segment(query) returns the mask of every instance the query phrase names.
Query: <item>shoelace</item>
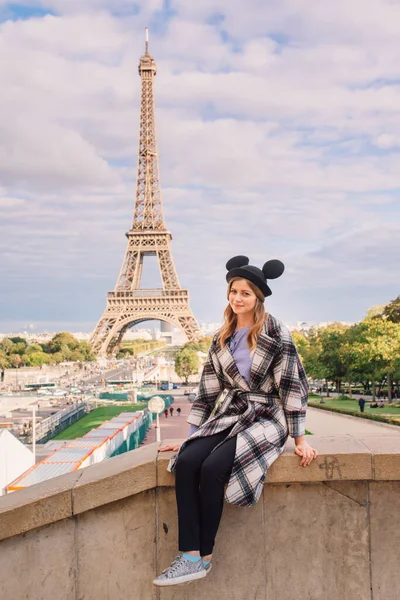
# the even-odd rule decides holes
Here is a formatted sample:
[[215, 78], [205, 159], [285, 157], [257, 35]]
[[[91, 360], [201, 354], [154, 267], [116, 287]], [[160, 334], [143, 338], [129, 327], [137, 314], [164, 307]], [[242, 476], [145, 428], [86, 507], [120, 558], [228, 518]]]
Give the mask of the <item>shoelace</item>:
[[170, 566], [163, 571], [162, 570], [162, 574], [164, 574], [168, 571], [169, 571], [174, 568], [179, 561], [180, 561], [181, 557], [182, 556], [177, 556], [173, 561]]
[[178, 568], [180, 565], [181, 560], [186, 560], [184, 561], [189, 562], [182, 556], [178, 556], [173, 562], [167, 571], [172, 575], [178, 570]]

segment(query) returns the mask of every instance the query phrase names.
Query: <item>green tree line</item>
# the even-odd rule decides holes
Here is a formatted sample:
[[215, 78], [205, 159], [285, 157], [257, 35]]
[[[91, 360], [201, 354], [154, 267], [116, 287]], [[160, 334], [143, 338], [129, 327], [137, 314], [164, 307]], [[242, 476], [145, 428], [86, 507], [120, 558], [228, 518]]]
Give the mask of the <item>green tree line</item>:
[[198, 373], [200, 364], [199, 355], [196, 353], [200, 351], [206, 353], [207, 353], [209, 349], [212, 339], [211, 337], [202, 337], [195, 341], [185, 343], [179, 351], [175, 355], [175, 371], [179, 377], [183, 378], [187, 384], [190, 376]]
[[19, 337], [4, 338], [0, 343], [0, 369], [11, 368], [17, 368], [23, 366], [28, 366], [39, 367], [45, 365], [55, 365], [65, 361], [91, 361], [95, 359], [91, 346], [87, 341], [79, 341], [69, 333], [65, 332], [57, 333], [48, 343], [29, 343], [25, 338]]
[[122, 342], [117, 355], [117, 359], [124, 358], [131, 356], [136, 356], [141, 353], [159, 348], [160, 348], [166, 345], [166, 341], [164, 340], [156, 341], [158, 340], [150, 340], [150, 341], [139, 338], [138, 339], [126, 342]]
[[400, 296], [386, 306], [372, 308], [361, 322], [350, 327], [336, 322], [326, 327], [313, 329], [306, 333], [297, 331], [293, 331], [293, 337], [308, 376], [324, 381], [329, 394], [328, 382], [333, 382], [338, 392], [345, 387], [351, 395], [353, 386], [361, 386], [365, 394], [371, 392], [374, 400], [377, 390], [386, 389], [390, 403], [392, 399], [392, 388], [399, 390], [400, 376]]

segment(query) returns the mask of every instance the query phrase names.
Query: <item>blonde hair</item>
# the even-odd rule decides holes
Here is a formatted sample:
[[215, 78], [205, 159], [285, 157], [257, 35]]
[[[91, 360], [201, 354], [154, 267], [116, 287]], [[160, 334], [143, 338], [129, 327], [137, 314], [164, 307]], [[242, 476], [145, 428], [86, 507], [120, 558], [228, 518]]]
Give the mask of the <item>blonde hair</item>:
[[[257, 338], [261, 331], [266, 321], [267, 317], [264, 304], [264, 296], [257, 286], [246, 279], [246, 282], [249, 286], [256, 296], [256, 304], [254, 310], [254, 324], [250, 329], [247, 336], [247, 341], [250, 351], [254, 351], [257, 343]], [[224, 312], [224, 323], [219, 331], [218, 339], [219, 345], [223, 346], [228, 338], [234, 333], [237, 323], [237, 317], [229, 303]], [[228, 300], [232, 285], [236, 281], [243, 279], [244, 278], [236, 277], [231, 279], [228, 285], [227, 294]]]

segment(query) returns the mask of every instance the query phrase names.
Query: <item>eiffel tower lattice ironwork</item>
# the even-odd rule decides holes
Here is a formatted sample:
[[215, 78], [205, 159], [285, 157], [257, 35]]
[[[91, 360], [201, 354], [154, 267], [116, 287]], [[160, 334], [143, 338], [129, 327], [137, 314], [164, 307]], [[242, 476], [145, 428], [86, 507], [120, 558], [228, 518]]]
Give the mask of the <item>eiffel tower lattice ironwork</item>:
[[[155, 119], [155, 110], [153, 88], [153, 81], [156, 74], [156, 64], [148, 50], [148, 32], [146, 28], [146, 50], [139, 63], [139, 73], [142, 83], [137, 183], [133, 222], [131, 230], [127, 232], [128, 244], [122, 266], [114, 291], [108, 293], [107, 306], [90, 340], [94, 351], [98, 355], [105, 355], [116, 351], [127, 329], [133, 325], [148, 320], [161, 320], [181, 328], [189, 340], [195, 339], [201, 335], [197, 322], [189, 306], [189, 291], [181, 288], [170, 249], [171, 233], [165, 228], [160, 184]], [[144, 256], [157, 256], [163, 287], [158, 289], [141, 289], [140, 286]]]

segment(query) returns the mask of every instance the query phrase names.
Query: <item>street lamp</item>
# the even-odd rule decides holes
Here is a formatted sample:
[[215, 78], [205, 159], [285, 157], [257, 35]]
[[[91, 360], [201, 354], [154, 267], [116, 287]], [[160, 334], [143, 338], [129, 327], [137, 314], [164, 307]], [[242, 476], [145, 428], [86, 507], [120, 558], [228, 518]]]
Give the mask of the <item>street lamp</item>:
[[32, 411], [32, 451], [34, 460], [34, 464], [36, 464], [36, 408], [37, 408], [36, 404], [31, 405]]
[[151, 412], [156, 415], [156, 441], [159, 442], [161, 441], [160, 431], [159, 414], [163, 412], [165, 408], [165, 403], [163, 399], [159, 396], [153, 396], [148, 403], [148, 407]]

